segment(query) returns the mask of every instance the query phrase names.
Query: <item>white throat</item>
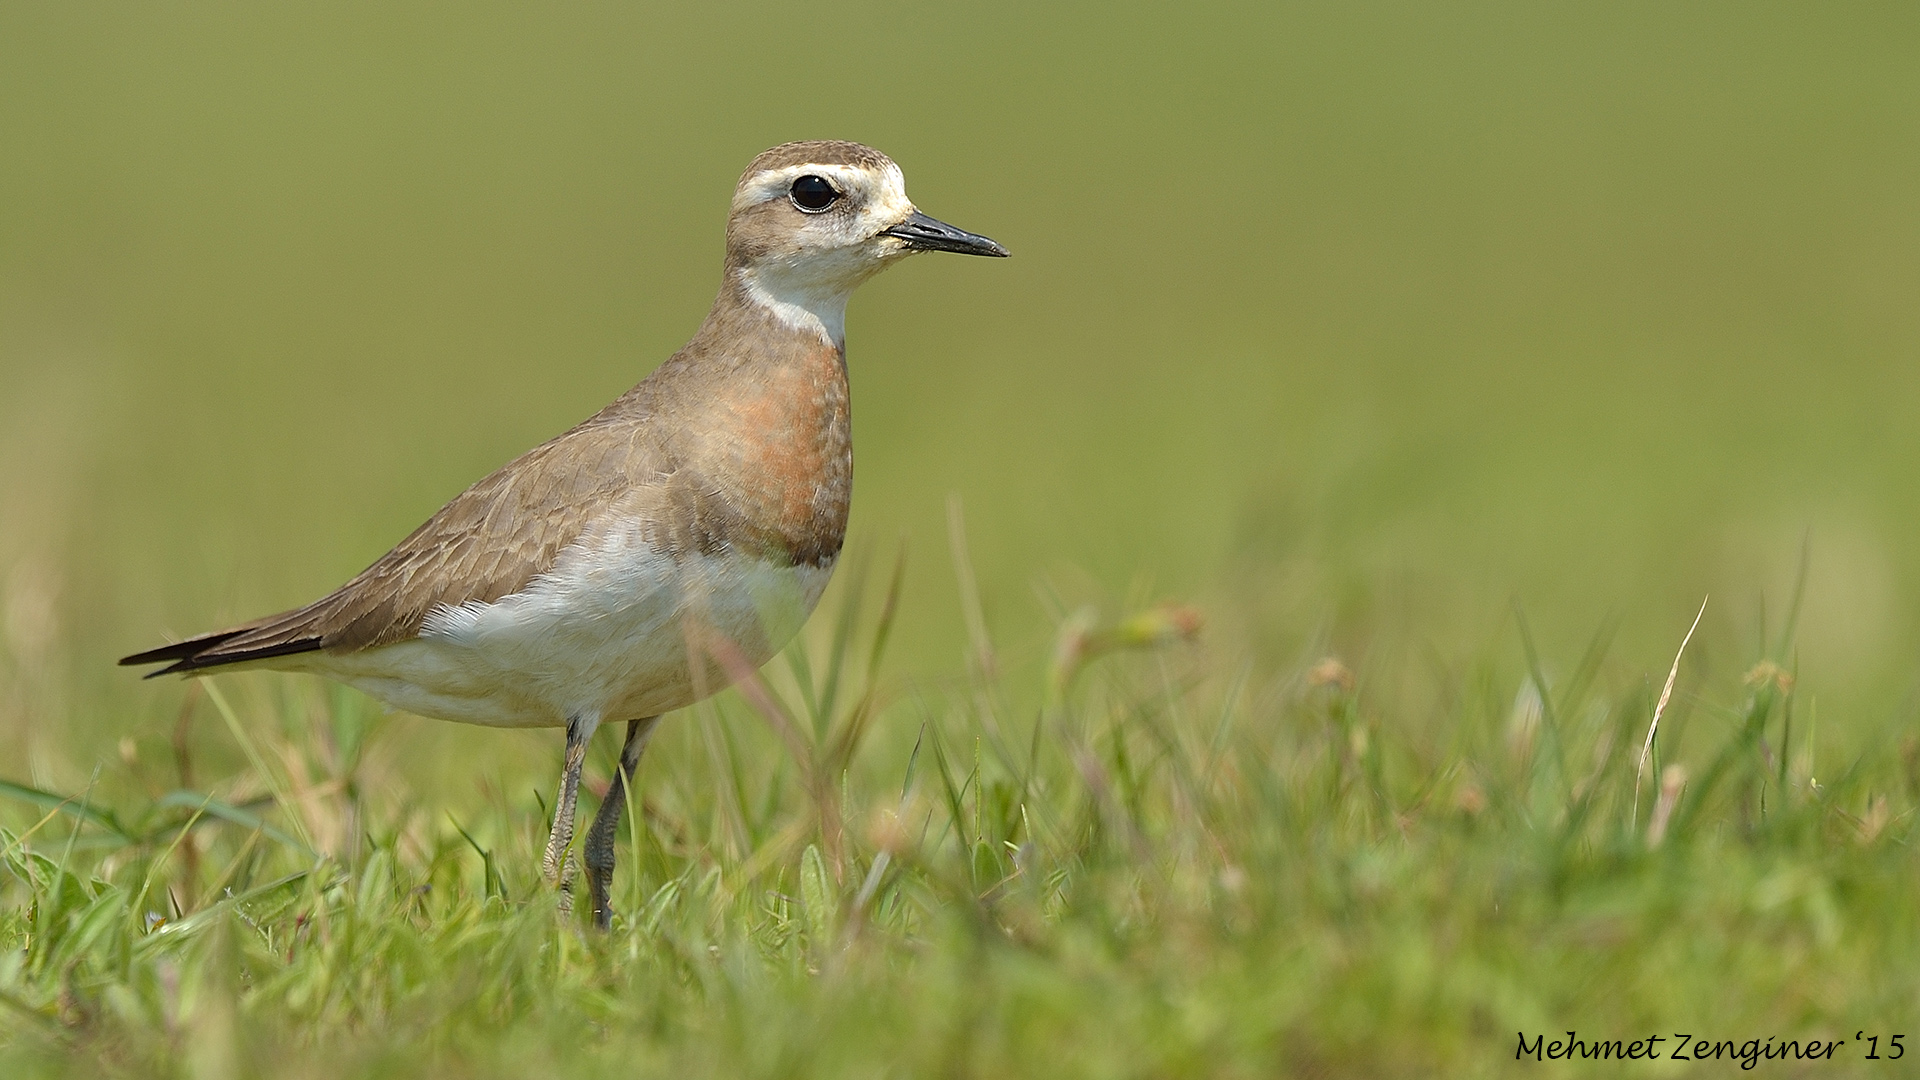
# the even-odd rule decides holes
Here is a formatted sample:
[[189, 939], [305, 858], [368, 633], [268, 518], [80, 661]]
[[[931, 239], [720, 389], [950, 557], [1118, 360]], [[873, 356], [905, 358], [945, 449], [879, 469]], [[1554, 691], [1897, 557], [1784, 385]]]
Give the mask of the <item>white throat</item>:
[[771, 313], [780, 323], [791, 328], [816, 334], [836, 348], [844, 348], [846, 306], [856, 282], [839, 287], [842, 283], [824, 284], [817, 279], [804, 281], [798, 273], [782, 273], [777, 267], [743, 267], [737, 272], [747, 299]]

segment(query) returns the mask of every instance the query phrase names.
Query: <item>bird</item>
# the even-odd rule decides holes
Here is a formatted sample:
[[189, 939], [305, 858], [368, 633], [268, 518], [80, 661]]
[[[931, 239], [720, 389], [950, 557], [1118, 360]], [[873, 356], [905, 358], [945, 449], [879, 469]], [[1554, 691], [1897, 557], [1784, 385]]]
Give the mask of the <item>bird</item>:
[[735, 187], [726, 225], [722, 283], [706, 318], [686, 345], [605, 408], [470, 486], [345, 585], [307, 605], [125, 657], [122, 666], [166, 665], [147, 677], [260, 669], [313, 674], [351, 686], [402, 712], [487, 727], [564, 727], [563, 766], [541, 870], [569, 912], [579, 777], [590, 740], [602, 724], [626, 723], [619, 764], [583, 846], [594, 924], [608, 929], [615, 835], [636, 768], [660, 717], [725, 687], [741, 661], [757, 668], [794, 637], [822, 595], [842, 550], [850, 506], [853, 460], [844, 312], [852, 291], [881, 270], [923, 251], [1008, 257], [1000, 243], [927, 216], [907, 197], [902, 169], [886, 154], [854, 141], [801, 141], [773, 147], [753, 158]]

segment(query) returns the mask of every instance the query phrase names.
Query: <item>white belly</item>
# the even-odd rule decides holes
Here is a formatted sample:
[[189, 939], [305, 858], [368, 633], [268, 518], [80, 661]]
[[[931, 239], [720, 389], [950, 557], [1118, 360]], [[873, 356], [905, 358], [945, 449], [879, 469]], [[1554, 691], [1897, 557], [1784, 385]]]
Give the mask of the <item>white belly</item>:
[[711, 659], [704, 634], [720, 635], [755, 666], [765, 662], [796, 633], [818, 602], [833, 565], [789, 567], [735, 552], [675, 560], [654, 550], [632, 529], [605, 533], [563, 552], [553, 569], [524, 590], [491, 603], [472, 603], [433, 612], [416, 639], [350, 654], [307, 653], [299, 667], [355, 686], [397, 709], [440, 719], [494, 726], [559, 726], [578, 716], [608, 722], [652, 716], [690, 703], [725, 686], [725, 677]]

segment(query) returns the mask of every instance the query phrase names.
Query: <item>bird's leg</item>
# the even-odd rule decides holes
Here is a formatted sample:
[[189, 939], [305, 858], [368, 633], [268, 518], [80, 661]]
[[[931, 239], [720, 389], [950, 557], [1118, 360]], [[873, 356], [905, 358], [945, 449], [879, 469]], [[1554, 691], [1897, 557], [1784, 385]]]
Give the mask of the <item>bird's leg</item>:
[[618, 827], [639, 761], [659, 717], [629, 721], [618, 766], [588, 834], [584, 851], [595, 926], [603, 930], [610, 928], [611, 910], [609, 897], [615, 863], [615, 842]]
[[563, 913], [571, 910], [570, 876], [568, 872], [569, 852], [573, 838], [579, 781], [588, 744], [599, 723], [599, 716], [588, 714], [569, 718], [566, 729], [566, 743], [564, 767], [543, 864], [543, 873], [550, 884], [558, 884], [561, 890], [560, 908]]

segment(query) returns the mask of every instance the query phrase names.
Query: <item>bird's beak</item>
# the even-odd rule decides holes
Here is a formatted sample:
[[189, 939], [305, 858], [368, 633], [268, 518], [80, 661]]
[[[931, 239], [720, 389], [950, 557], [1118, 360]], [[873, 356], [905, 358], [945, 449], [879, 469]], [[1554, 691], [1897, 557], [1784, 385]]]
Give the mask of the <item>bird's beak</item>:
[[968, 232], [934, 219], [916, 210], [906, 221], [885, 230], [881, 234], [902, 239], [911, 251], [944, 251], [994, 257], [1008, 257], [1010, 253], [1000, 244], [986, 237]]

